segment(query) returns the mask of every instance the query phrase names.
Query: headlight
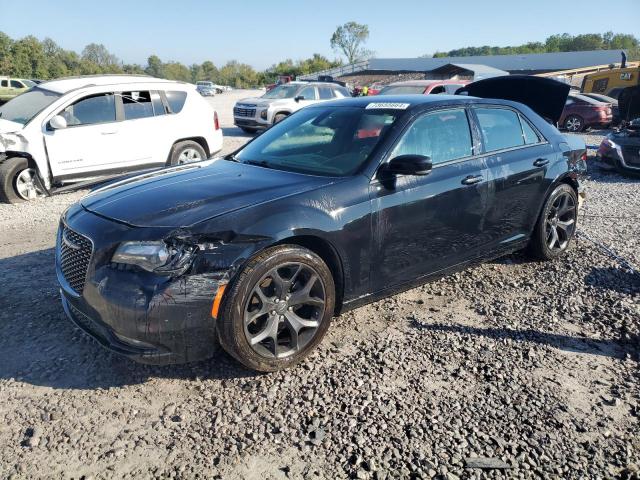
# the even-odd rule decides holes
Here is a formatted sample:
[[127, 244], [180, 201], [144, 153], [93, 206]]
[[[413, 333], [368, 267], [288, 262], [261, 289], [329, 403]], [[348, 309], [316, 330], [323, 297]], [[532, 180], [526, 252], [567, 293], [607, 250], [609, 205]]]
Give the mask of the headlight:
[[268, 109], [265, 109], [260, 112], [260, 118], [264, 120], [266, 120], [268, 115]]
[[125, 242], [119, 245], [112, 258], [113, 263], [118, 263], [138, 266], [143, 269], [151, 272], [160, 267], [164, 266], [168, 263], [171, 253], [168, 246], [163, 242]]

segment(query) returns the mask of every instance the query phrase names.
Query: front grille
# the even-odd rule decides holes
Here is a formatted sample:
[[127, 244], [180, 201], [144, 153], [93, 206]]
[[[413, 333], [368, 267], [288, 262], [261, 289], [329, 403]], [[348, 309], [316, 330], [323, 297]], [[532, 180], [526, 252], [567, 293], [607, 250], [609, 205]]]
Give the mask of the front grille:
[[256, 107], [252, 108], [234, 107], [234, 116], [243, 117], [255, 117], [256, 111]]
[[640, 146], [634, 146], [622, 147], [622, 151], [624, 162], [628, 165], [634, 167], [640, 167]]
[[60, 267], [65, 279], [77, 294], [82, 292], [86, 279], [87, 272], [92, 252], [92, 242], [86, 237], [77, 233], [70, 229], [65, 225], [61, 225], [60, 252]]

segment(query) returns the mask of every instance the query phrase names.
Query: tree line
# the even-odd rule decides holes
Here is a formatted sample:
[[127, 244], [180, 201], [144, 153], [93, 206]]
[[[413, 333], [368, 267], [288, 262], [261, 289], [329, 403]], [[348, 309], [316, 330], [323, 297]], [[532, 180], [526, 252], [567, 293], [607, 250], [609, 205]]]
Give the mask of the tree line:
[[435, 52], [432, 57], [471, 56], [540, 53], [599, 50], [627, 50], [630, 60], [640, 60], [639, 41], [633, 34], [626, 34], [607, 32], [604, 34], [592, 33], [576, 35], [571, 35], [567, 33], [551, 35], [543, 42], [529, 42], [522, 45], [502, 47], [494, 46], [466, 47], [443, 52]]
[[335, 67], [342, 63], [338, 60], [330, 60], [324, 56], [316, 53], [310, 58], [298, 60], [287, 59], [278, 63], [263, 71], [258, 71], [247, 64], [232, 60], [218, 67], [211, 61], [206, 61], [200, 64], [185, 65], [176, 61], [163, 62], [157, 55], [148, 56], [146, 65], [124, 63], [103, 45], [92, 43], [86, 46], [80, 53], [60, 47], [54, 40], [47, 38], [41, 41], [32, 35], [15, 40], [0, 31], [0, 75], [7, 75], [19, 78], [32, 78], [46, 80], [68, 76], [98, 74], [145, 74], [157, 77], [194, 83], [201, 80], [207, 80], [218, 84], [231, 86], [237, 88], [248, 88], [273, 82], [279, 74], [301, 75]]

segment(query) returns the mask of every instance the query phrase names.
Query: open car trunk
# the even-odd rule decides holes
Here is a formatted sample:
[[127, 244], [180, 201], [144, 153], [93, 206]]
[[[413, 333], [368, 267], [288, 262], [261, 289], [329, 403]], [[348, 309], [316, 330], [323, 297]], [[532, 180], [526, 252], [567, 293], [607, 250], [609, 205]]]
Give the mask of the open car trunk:
[[469, 84], [459, 89], [455, 94], [466, 94], [473, 97], [499, 99], [515, 101], [526, 105], [541, 116], [556, 125], [562, 114], [570, 88], [567, 84], [548, 78], [524, 75], [510, 75], [484, 79]]

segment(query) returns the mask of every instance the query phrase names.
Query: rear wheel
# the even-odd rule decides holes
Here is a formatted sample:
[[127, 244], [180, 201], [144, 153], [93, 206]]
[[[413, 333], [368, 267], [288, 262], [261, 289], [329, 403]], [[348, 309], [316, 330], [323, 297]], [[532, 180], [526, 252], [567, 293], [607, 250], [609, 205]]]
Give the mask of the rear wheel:
[[550, 194], [546, 201], [533, 233], [529, 246], [529, 253], [537, 259], [546, 260], [554, 259], [562, 255], [569, 247], [575, 235], [577, 220], [577, 211], [578, 201], [576, 192], [572, 187], [566, 184], [560, 184]]
[[172, 166], [182, 165], [203, 160], [207, 158], [204, 148], [196, 142], [191, 140], [187, 140], [176, 143], [173, 147], [171, 151], [169, 163]]
[[33, 200], [44, 195], [37, 182], [35, 169], [29, 167], [27, 159], [18, 157], [13, 157], [5, 160], [0, 166], [0, 200], [9, 203], [19, 203], [25, 201]]
[[304, 248], [291, 245], [270, 248], [250, 261], [240, 274], [227, 294], [222, 315], [217, 324], [220, 340], [224, 349], [247, 367], [258, 371], [269, 372], [289, 367], [301, 361], [320, 343], [330, 325], [335, 305], [335, 292], [334, 281], [329, 269], [319, 256]]
[[564, 127], [567, 131], [574, 132], [581, 132], [584, 128], [584, 121], [581, 116], [575, 115], [571, 115], [566, 118], [564, 123]]

